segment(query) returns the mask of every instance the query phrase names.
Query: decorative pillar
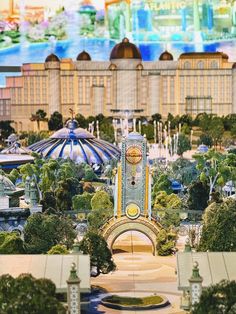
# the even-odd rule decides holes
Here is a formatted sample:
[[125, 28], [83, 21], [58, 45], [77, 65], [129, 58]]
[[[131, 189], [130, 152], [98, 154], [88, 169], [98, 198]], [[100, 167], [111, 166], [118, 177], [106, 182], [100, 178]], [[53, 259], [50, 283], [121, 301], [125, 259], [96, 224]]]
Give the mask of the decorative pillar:
[[133, 132], [136, 132], [136, 118], [134, 118], [133, 121]]
[[38, 192], [36, 185], [36, 184], [33, 180], [30, 185], [30, 213], [33, 214], [38, 212], [42, 212], [42, 205], [39, 205], [38, 202], [37, 192]]
[[195, 306], [193, 305], [199, 302], [202, 291], [202, 286], [203, 278], [200, 276], [199, 271], [199, 265], [197, 261], [195, 261], [193, 265], [192, 274], [191, 278], [189, 279], [190, 287], [190, 300], [192, 308]]
[[79, 241], [77, 240], [75, 240], [73, 245], [71, 254], [82, 254], [82, 252], [80, 250]]
[[26, 177], [25, 186], [24, 199], [26, 203], [29, 203], [30, 201], [30, 177], [28, 176]]
[[189, 239], [188, 237], [185, 243], [184, 252], [191, 252], [192, 250]]
[[75, 263], [72, 263], [71, 268], [70, 275], [67, 281], [67, 287], [68, 285], [67, 291], [68, 314], [79, 314], [81, 313], [80, 304], [80, 283], [81, 281], [79, 277], [77, 276], [76, 265]]
[[0, 210], [3, 209], [9, 209], [9, 196], [8, 196], [5, 194], [4, 179], [3, 175], [0, 175]]

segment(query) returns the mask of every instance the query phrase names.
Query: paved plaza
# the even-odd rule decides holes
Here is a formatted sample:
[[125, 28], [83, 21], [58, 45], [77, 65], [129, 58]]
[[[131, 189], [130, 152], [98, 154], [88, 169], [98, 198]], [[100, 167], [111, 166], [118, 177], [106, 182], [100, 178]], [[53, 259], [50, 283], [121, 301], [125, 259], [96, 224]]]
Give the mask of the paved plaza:
[[[185, 313], [179, 309], [181, 292], [177, 290], [176, 264], [176, 260], [175, 256], [167, 257], [154, 256], [150, 253], [147, 253], [148, 249], [144, 247], [144, 252], [135, 252], [136, 248], [135, 244], [138, 243], [138, 248], [140, 248], [140, 243], [137, 241], [135, 236], [133, 236], [134, 245], [133, 246], [134, 253], [120, 253], [112, 255], [117, 266], [117, 270], [107, 275], [101, 275], [98, 277], [92, 279], [92, 284], [98, 286], [105, 288], [109, 293], [136, 297], [150, 295], [155, 293], [166, 296], [170, 300], [171, 305], [165, 309], [144, 311], [148, 313], [161, 313], [165, 314], [178, 313]], [[125, 311], [113, 310], [106, 308], [99, 304], [97, 313], [135, 313], [135, 311]], [[129, 240], [127, 235], [126, 241], [122, 238], [122, 250], [127, 245]], [[143, 310], [136, 313], [144, 312]]]

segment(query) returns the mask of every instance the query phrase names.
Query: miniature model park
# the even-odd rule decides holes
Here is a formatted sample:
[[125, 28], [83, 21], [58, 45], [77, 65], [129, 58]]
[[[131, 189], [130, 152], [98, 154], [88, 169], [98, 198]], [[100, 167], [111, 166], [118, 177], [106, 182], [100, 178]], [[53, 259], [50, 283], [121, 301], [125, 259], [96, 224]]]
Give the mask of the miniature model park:
[[[236, 67], [235, 51], [229, 55], [221, 51], [190, 51], [176, 55], [164, 48], [156, 58], [148, 59], [138, 42], [162, 41], [208, 41], [213, 38], [234, 40], [235, 1], [105, 1], [104, 5], [91, 1], [73, 3], [49, 4], [6, 0], [0, 10], [4, 23], [0, 23], [0, 49], [5, 49], [2, 61], [0, 52], [0, 75], [4, 80], [0, 87], [0, 314], [97, 314], [140, 313], [181, 314], [186, 313], [201, 314], [236, 313]], [[99, 36], [114, 41], [111, 46], [104, 44], [109, 54], [100, 61], [91, 52], [95, 46], [100, 55], [107, 52], [98, 45], [91, 46], [85, 37]], [[35, 54], [29, 59], [31, 47], [39, 44], [44, 54]], [[64, 40], [65, 48], [72, 53], [68, 57], [56, 44]], [[74, 32], [75, 42], [67, 41], [68, 32]], [[83, 42], [84, 47], [74, 45], [77, 39]], [[74, 24], [67, 28], [68, 16]]]

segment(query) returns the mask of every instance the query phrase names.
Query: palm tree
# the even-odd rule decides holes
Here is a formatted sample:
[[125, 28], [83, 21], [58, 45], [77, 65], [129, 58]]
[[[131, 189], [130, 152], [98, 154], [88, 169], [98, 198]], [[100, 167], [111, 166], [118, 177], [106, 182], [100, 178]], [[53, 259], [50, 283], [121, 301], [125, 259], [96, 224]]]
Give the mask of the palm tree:
[[32, 114], [31, 118], [29, 119], [32, 121], [37, 121], [38, 132], [39, 130], [40, 132], [40, 121], [47, 121], [48, 119], [46, 117], [47, 113], [44, 110], [40, 109], [38, 110], [37, 110], [36, 114]]

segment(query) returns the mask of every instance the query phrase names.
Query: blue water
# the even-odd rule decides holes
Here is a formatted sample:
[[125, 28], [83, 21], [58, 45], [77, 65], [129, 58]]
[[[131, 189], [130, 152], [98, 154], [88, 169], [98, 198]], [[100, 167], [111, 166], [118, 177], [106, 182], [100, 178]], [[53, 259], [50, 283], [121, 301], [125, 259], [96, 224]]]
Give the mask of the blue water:
[[[25, 63], [44, 62], [45, 58], [52, 52], [56, 53], [61, 58], [69, 58], [76, 59], [76, 57], [82, 50], [86, 50], [91, 56], [93, 60], [109, 60], [110, 53], [116, 42], [108, 39], [92, 39], [76, 38], [78, 39], [58, 42], [54, 46], [50, 43], [42, 43], [19, 45], [4, 50], [0, 50], [0, 66], [6, 65], [19, 66]], [[222, 51], [228, 54], [231, 60], [236, 61], [236, 40], [229, 41], [225, 41], [206, 44], [182, 43], [175, 42], [169, 43], [158, 43], [154, 42], [136, 43], [139, 47], [144, 61], [152, 61], [158, 59], [160, 54], [166, 49], [170, 51], [176, 60], [180, 54], [184, 52], [204, 51], [209, 52]], [[0, 85], [3, 84], [5, 75], [0, 74]]]

